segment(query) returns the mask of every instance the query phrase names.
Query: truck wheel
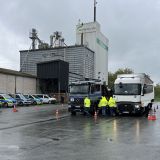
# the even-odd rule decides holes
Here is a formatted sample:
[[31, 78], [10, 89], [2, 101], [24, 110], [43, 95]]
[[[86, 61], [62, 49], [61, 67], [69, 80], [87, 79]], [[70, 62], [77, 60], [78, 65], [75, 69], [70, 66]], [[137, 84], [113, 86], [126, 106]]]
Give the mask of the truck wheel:
[[137, 116], [143, 116], [144, 112], [145, 112], [144, 109], [141, 109], [137, 114]]
[[71, 114], [72, 116], [76, 116], [76, 112], [74, 111], [72, 111]]

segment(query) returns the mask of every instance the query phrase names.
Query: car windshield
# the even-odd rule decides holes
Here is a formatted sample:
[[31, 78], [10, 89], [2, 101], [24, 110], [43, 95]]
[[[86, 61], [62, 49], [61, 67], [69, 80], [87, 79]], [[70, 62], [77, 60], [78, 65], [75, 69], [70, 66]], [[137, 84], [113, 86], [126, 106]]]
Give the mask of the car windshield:
[[28, 95], [24, 95], [25, 98], [28, 99]]
[[20, 95], [21, 100], [22, 99], [26, 99], [27, 98], [23, 95]]
[[140, 95], [141, 93], [141, 84], [132, 84], [118, 83], [120, 84], [115, 84], [114, 87], [114, 94], [117, 95]]
[[40, 98], [36, 95], [32, 95], [33, 97], [38, 99]]
[[13, 98], [7, 94], [5, 94], [4, 97], [8, 99], [9, 98]]
[[71, 86], [70, 87], [70, 93], [73, 94], [87, 94], [89, 90], [89, 85], [73, 85]]
[[43, 98], [43, 95], [33, 95], [34, 97], [37, 96], [40, 98]]

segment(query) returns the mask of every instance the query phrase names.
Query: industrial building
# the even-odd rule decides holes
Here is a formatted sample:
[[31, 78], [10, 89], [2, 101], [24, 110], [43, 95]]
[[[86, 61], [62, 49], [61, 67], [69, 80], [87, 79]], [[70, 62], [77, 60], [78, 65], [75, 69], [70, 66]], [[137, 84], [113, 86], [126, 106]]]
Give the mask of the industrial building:
[[[44, 49], [26, 50], [20, 51], [20, 66], [21, 72], [27, 73], [30, 74], [37, 76], [37, 63], [49, 61], [58, 60], [62, 60], [69, 63], [69, 82], [81, 79], [88, 78], [93, 79], [94, 77], [94, 52], [85, 46], [80, 45], [78, 46], [61, 46], [53, 48]], [[53, 71], [54, 73], [54, 69], [53, 67]]]
[[12, 70], [0, 68], [0, 92], [3, 93], [9, 93], [13, 94], [18, 93], [22, 93], [27, 94], [25, 93], [32, 94], [37, 92], [36, 88], [37, 84], [36, 80], [37, 82], [36, 76], [31, 75], [27, 74]]
[[[62, 37], [60, 32], [56, 32], [50, 36], [50, 45], [41, 41], [38, 37], [37, 32], [34, 28], [29, 36], [32, 40], [32, 50], [24, 50], [20, 51], [20, 67], [21, 71], [30, 74], [37, 75], [37, 63], [43, 62], [51, 60], [55, 60], [59, 59], [65, 61], [69, 63], [69, 82], [79, 79], [83, 79], [87, 78], [92, 79], [98, 79], [104, 82], [108, 83], [108, 39], [101, 33], [100, 28], [100, 24], [97, 22], [93, 22], [89, 23], [79, 23], [76, 27], [76, 46], [65, 46], [64, 40]], [[36, 49], [35, 41], [37, 40], [39, 42], [38, 49]]]
[[[52, 69], [52, 72], [54, 72], [56, 68], [56, 62], [51, 63], [53, 64], [47, 67], [45, 62], [50, 61], [60, 60], [64, 62], [68, 62], [69, 66], [69, 83], [76, 80], [95, 79], [100, 80], [103, 84], [108, 84], [108, 39], [102, 34], [101, 30], [100, 25], [96, 20], [96, 6], [97, 2], [94, 0], [94, 21], [89, 23], [82, 23], [79, 21], [76, 27], [76, 45], [72, 46], [67, 46], [64, 41], [64, 38], [62, 37], [62, 33], [57, 31], [50, 35], [50, 44], [43, 42], [38, 36], [36, 29], [32, 29], [29, 37], [32, 41], [32, 50], [26, 50], [20, 51], [20, 71], [31, 74], [37, 76], [37, 65], [39, 68], [38, 74], [43, 72], [39, 70], [45, 70], [46, 77]], [[53, 74], [52, 75], [53, 80], [50, 79], [50, 81], [55, 82], [59, 86], [59, 82], [56, 81], [61, 79], [58, 77], [63, 77], [64, 72], [56, 71], [57, 75]], [[43, 62], [44, 63], [40, 68], [39, 63]], [[44, 82], [45, 76], [42, 77], [39, 75]], [[38, 48], [36, 48], [36, 42], [38, 42]], [[58, 63], [61, 64], [66, 64], [64, 63]], [[63, 68], [62, 66], [58, 68]], [[68, 84], [65, 85], [68, 86]]]
[[[0, 86], [1, 92], [8, 93], [14, 93], [18, 92], [25, 93], [33, 93], [40, 92], [44, 93], [63, 92], [68, 92], [68, 84], [76, 80], [95, 79], [99, 80], [103, 83], [108, 84], [108, 39], [102, 34], [101, 30], [100, 25], [96, 20], [96, 1], [94, 1], [94, 21], [89, 23], [81, 23], [80, 20], [77, 26], [76, 24], [76, 40], [75, 45], [69, 46], [66, 45], [63, 36], [62, 38], [62, 33], [57, 31], [50, 35], [50, 43], [48, 44], [41, 40], [38, 36], [37, 30], [33, 28], [30, 33], [29, 37], [32, 41], [31, 49], [27, 50], [20, 50], [20, 72], [12, 71], [6, 71], [6, 73], [2, 73]], [[49, 85], [53, 86], [49, 90]], [[8, 89], [6, 88], [11, 85]]]

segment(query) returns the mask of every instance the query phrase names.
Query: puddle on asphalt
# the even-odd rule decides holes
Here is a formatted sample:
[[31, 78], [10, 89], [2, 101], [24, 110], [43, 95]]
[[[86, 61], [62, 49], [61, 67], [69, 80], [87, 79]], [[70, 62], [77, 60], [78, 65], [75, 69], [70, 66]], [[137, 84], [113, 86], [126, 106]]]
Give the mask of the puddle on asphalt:
[[61, 139], [57, 138], [50, 138], [54, 141], [59, 141]]

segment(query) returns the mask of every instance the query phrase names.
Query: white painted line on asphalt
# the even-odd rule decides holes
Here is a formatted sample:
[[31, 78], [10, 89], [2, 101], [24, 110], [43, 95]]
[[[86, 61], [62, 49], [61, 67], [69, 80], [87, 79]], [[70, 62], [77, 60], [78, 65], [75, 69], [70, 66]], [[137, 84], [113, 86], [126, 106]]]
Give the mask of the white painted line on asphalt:
[[0, 145], [0, 149], [4, 149], [15, 150], [19, 150], [21, 148], [17, 145]]

